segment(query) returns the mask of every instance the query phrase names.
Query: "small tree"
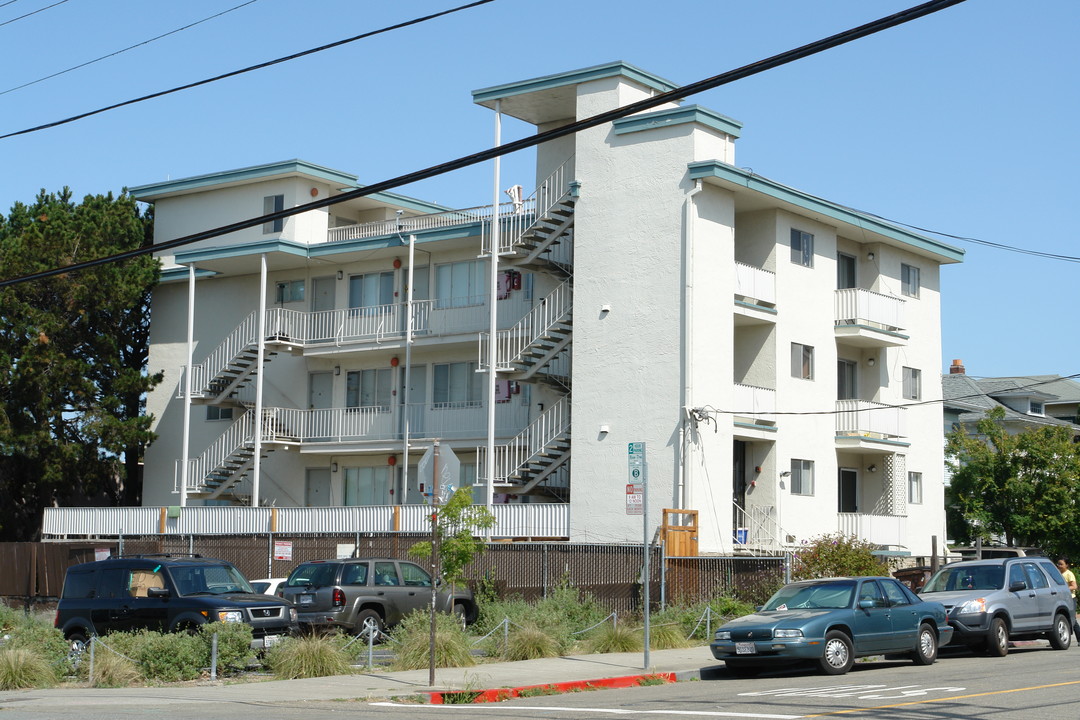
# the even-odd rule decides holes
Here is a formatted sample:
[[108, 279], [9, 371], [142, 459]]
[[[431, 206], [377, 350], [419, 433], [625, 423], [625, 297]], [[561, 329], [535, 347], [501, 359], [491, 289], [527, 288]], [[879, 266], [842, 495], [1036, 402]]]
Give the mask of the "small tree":
[[823, 535], [813, 538], [795, 553], [792, 574], [793, 580], [800, 580], [829, 577], [883, 575], [888, 575], [890, 570], [887, 562], [872, 553], [876, 545], [853, 537], [838, 533]]
[[[438, 547], [438, 555], [443, 577], [452, 584], [460, 584], [465, 581], [464, 570], [485, 548], [483, 541], [476, 536], [477, 532], [489, 529], [495, 525], [495, 517], [486, 507], [472, 504], [472, 488], [464, 487], [458, 489], [446, 504], [439, 509], [435, 529]], [[432, 541], [421, 541], [410, 547], [409, 554], [417, 558], [428, 559], [432, 558]]]

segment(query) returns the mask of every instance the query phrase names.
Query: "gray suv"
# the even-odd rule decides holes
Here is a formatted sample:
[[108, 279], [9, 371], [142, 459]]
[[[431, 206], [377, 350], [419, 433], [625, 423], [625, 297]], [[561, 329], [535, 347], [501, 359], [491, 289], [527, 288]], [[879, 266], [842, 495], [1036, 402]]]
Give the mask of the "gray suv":
[[[389, 558], [357, 558], [305, 562], [295, 568], [279, 591], [285, 600], [293, 602], [299, 611], [298, 619], [301, 626], [339, 628], [348, 632], [358, 633], [370, 627], [380, 630], [396, 624], [410, 612], [430, 607], [432, 583], [431, 574], [415, 563]], [[453, 588], [442, 581], [437, 580], [436, 610], [455, 614], [464, 625], [476, 621], [478, 611], [472, 592], [466, 587]]]
[[924, 585], [919, 594], [927, 599], [941, 602], [946, 608], [949, 623], [954, 629], [952, 644], [964, 644], [994, 656], [1007, 655], [1009, 640], [1046, 638], [1055, 650], [1066, 650], [1071, 643], [1075, 604], [1066, 582], [1051, 560], [1045, 557], [1027, 556], [965, 561], [950, 564], [942, 568]]

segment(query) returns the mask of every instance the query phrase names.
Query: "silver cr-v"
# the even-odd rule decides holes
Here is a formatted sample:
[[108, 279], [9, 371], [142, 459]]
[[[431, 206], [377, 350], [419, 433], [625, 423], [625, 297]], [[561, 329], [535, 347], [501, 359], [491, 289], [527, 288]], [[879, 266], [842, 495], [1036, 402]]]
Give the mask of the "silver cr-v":
[[966, 561], [949, 564], [942, 568], [924, 585], [919, 594], [927, 599], [941, 602], [946, 608], [949, 623], [954, 629], [952, 644], [965, 644], [976, 650], [985, 650], [989, 655], [1002, 656], [1007, 654], [1009, 641], [1044, 638], [1057, 650], [1067, 649], [1071, 643], [1075, 603], [1066, 582], [1051, 560], [1045, 557], [1029, 556]]

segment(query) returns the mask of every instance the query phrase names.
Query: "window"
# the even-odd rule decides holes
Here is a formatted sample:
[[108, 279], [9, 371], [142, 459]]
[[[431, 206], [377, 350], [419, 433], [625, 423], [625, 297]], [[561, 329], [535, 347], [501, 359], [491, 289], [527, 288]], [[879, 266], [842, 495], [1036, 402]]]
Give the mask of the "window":
[[473, 260], [437, 265], [435, 269], [435, 291], [436, 307], [441, 308], [461, 307], [483, 304], [485, 299], [484, 286], [484, 276], [485, 262]]
[[377, 408], [382, 411], [389, 411], [391, 403], [392, 385], [392, 370], [388, 368], [380, 368], [358, 371], [348, 371], [346, 379], [346, 408]]
[[797, 343], [791, 343], [791, 373], [792, 377], [810, 380], [814, 378], [813, 357], [813, 347], [804, 345]]
[[391, 469], [388, 465], [375, 467], [357, 467], [345, 468], [344, 497], [344, 505], [350, 506], [392, 505], [391, 488]]
[[233, 408], [214, 405], [206, 405], [206, 420], [208, 421], [233, 420]]
[[[284, 195], [264, 196], [263, 214], [265, 215], [284, 210]], [[283, 231], [284, 225], [284, 218], [281, 218], [263, 223], [262, 233], [265, 234], [279, 233]]]
[[384, 307], [394, 303], [394, 275], [391, 271], [349, 276], [349, 308], [375, 308]]
[[451, 405], [468, 406], [481, 406], [483, 380], [477, 378], [475, 363], [465, 362], [435, 364], [433, 368], [433, 401], [436, 407], [447, 407]]
[[901, 271], [902, 295], [918, 298], [920, 291], [920, 268], [903, 264], [901, 264]]
[[838, 360], [838, 375], [837, 398], [839, 400], [857, 399], [856, 371], [856, 362], [845, 360]]
[[903, 369], [903, 398], [913, 400], [921, 400], [921, 370], [904, 366]]
[[849, 254], [837, 252], [837, 289], [848, 289], [856, 287], [856, 258]]
[[1032, 400], [1033, 401], [1029, 401], [1029, 413], [1034, 415], [1044, 416], [1044, 404], [1040, 402]]
[[922, 472], [908, 472], [908, 503], [913, 504], [922, 504], [923, 500], [922, 483]]
[[793, 228], [791, 231], [791, 262], [808, 267], [813, 267], [813, 235]]
[[276, 286], [276, 302], [280, 304], [290, 302], [303, 302], [305, 294], [305, 280], [292, 280], [294, 281], [278, 282]]
[[814, 462], [809, 460], [791, 459], [791, 493], [797, 495], [807, 495], [809, 496], [814, 494]]
[[881, 580], [880, 584], [885, 593], [889, 606], [902, 606], [911, 604], [908, 594], [904, 592], [904, 588], [897, 582], [893, 580]]
[[431, 577], [420, 567], [411, 563], [401, 563], [400, 568], [402, 581], [405, 586], [431, 587]]

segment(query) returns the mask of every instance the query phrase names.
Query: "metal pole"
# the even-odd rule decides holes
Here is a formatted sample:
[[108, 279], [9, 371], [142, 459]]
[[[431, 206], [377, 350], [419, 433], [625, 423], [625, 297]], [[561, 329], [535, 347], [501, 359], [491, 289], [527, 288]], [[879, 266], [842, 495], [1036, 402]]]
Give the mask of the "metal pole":
[[402, 404], [403, 412], [403, 441], [401, 479], [398, 498], [396, 504], [401, 505], [405, 503], [407, 488], [407, 482], [409, 447], [409, 395], [411, 379], [411, 361], [413, 337], [413, 298], [415, 235], [410, 233], [409, 240], [406, 303], [406, 337], [404, 383]]
[[432, 556], [431, 606], [430, 619], [429, 658], [429, 686], [434, 686], [435, 682], [436, 619], [437, 585], [440, 574], [439, 569], [438, 517], [439, 497], [439, 465], [440, 443], [436, 439], [433, 444], [433, 470], [431, 494], [432, 513], [431, 511]]
[[195, 270], [194, 265], [190, 263], [188, 277], [188, 312], [187, 335], [187, 369], [184, 382], [184, 407], [182, 441], [180, 504], [183, 508], [186, 504], [190, 469], [189, 460], [191, 397], [191, 388], [193, 368], [194, 336], [195, 282]]
[[648, 521], [649, 514], [647, 458], [643, 458], [642, 508], [644, 561], [643, 566], [643, 601], [644, 631], [644, 669], [648, 670], [650, 666], [650, 550], [649, 526]]
[[[494, 174], [490, 245], [489, 303], [490, 309], [489, 343], [487, 356], [488, 370], [488, 414], [486, 456], [487, 464], [487, 481], [485, 491], [485, 505], [488, 512], [492, 511], [495, 474], [495, 419], [496, 369], [497, 354], [496, 349], [497, 317], [497, 281], [500, 238], [499, 198], [500, 172], [500, 159], [497, 155], [493, 160]], [[495, 100], [495, 147], [501, 146], [501, 100]], [[491, 541], [491, 527], [485, 529], [485, 540]]]
[[264, 372], [265, 330], [267, 287], [267, 268], [266, 253], [260, 255], [260, 289], [257, 328], [258, 335], [256, 373], [256, 394], [254, 428], [254, 461], [252, 473], [252, 490], [251, 507], [259, 507], [261, 461]]

